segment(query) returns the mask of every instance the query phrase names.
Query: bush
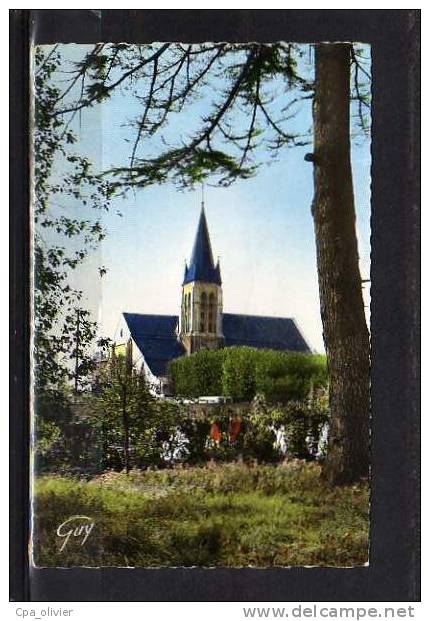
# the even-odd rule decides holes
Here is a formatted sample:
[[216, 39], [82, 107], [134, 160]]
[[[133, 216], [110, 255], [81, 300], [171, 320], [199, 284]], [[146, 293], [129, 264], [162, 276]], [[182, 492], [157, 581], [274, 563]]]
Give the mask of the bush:
[[317, 389], [327, 384], [326, 356], [269, 350], [260, 350], [256, 358], [255, 381], [256, 391], [264, 395], [270, 402], [280, 402], [284, 403], [291, 400], [301, 400], [306, 398], [311, 389]]
[[[320, 441], [324, 427], [328, 421], [328, 410], [326, 393], [321, 391], [307, 400], [274, 405], [268, 403], [263, 395], [257, 395], [251, 405], [220, 405], [213, 408], [204, 407], [196, 412], [186, 405], [163, 402], [148, 395], [135, 412], [130, 411], [129, 430], [130, 443], [129, 467], [142, 469], [172, 467], [175, 463], [202, 464], [212, 459], [224, 462], [234, 461], [240, 458], [246, 461], [258, 460], [259, 462], [276, 463], [286, 456], [308, 460], [322, 457]], [[93, 475], [110, 469], [120, 471], [125, 468], [124, 453], [124, 435], [121, 412], [107, 407], [101, 398], [92, 397], [89, 401], [93, 408], [92, 414], [75, 415], [70, 422], [64, 423], [59, 427], [52, 422], [39, 421], [36, 437], [37, 472], [70, 472]], [[212, 424], [217, 426], [220, 438], [216, 440], [209, 437]], [[232, 426], [238, 424], [238, 434], [232, 433]], [[276, 440], [280, 433], [283, 440], [281, 444]]]
[[224, 395], [239, 401], [250, 401], [259, 393], [263, 394], [268, 402], [275, 403], [285, 403], [292, 400], [305, 400], [311, 390], [316, 390], [327, 385], [326, 356], [291, 352], [268, 350], [263, 350], [247, 347], [231, 347], [214, 351], [202, 350], [190, 356], [178, 358], [170, 363], [170, 371], [175, 394], [181, 397], [194, 398], [204, 395]]
[[178, 359], [170, 363], [170, 373], [175, 389], [175, 395], [182, 397], [194, 398], [204, 395], [221, 395], [223, 390], [222, 385], [222, 372], [225, 349], [211, 351], [203, 349], [189, 357], [185, 356]]
[[79, 404], [73, 403], [69, 394], [62, 395], [58, 394], [52, 395], [46, 394], [36, 400], [35, 425], [35, 465], [38, 472], [54, 472], [64, 473], [73, 471], [77, 473], [95, 474], [103, 469], [103, 449], [102, 438], [97, 423], [97, 400], [90, 395], [81, 396]]
[[231, 397], [236, 400], [250, 401], [255, 396], [256, 390], [256, 365], [259, 353], [257, 349], [246, 347], [225, 348], [224, 360], [222, 370], [222, 390], [224, 395]]

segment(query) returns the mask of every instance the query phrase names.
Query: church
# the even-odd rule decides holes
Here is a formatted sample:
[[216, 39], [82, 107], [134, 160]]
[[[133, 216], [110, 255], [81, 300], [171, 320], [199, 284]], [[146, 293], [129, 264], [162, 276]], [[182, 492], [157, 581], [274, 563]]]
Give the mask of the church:
[[184, 355], [188, 356], [202, 349], [217, 349], [223, 347], [240, 346], [310, 353], [310, 349], [293, 318], [272, 317], [225, 313], [223, 309], [223, 297], [221, 273], [219, 262], [214, 263], [207, 221], [203, 202], [190, 262], [186, 263], [182, 285], [181, 308], [180, 315], [159, 315], [124, 312], [122, 316], [114, 339], [116, 352], [122, 352], [132, 358], [135, 368], [142, 369], [155, 393], [168, 395], [169, 389], [168, 365], [170, 361]]

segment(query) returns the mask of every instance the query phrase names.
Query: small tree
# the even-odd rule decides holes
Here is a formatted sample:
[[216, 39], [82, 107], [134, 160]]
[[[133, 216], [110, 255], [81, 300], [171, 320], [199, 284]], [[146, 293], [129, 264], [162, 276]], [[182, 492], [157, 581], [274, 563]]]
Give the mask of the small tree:
[[173, 461], [183, 445], [183, 438], [180, 430], [181, 420], [180, 411], [177, 405], [163, 402], [151, 395], [144, 375], [134, 368], [129, 356], [114, 356], [100, 379], [100, 396], [98, 400], [97, 414], [99, 430], [104, 439], [104, 453], [105, 467], [123, 468], [128, 473], [132, 467], [163, 466]]
[[151, 419], [151, 396], [143, 374], [136, 372], [129, 358], [122, 356], [113, 356], [101, 380], [101, 390], [99, 402], [99, 417], [101, 429], [105, 436], [105, 450], [107, 454], [111, 451], [117, 452], [119, 441], [122, 446], [122, 464], [127, 473], [131, 470], [131, 462], [130, 449], [134, 447], [136, 442], [143, 434]]

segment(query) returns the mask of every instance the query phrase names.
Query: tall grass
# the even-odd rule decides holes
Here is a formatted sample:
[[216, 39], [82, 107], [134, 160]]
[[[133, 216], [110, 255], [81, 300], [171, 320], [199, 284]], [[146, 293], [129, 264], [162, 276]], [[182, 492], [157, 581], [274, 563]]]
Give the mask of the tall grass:
[[[366, 484], [349, 487], [330, 489], [320, 479], [318, 465], [301, 462], [293, 462], [287, 465], [250, 467], [239, 464], [227, 464], [208, 467], [157, 471], [133, 471], [128, 475], [110, 472], [88, 481], [48, 476], [36, 480], [35, 499], [34, 560], [38, 566], [226, 566], [230, 567], [312, 565], [340, 566], [361, 565], [367, 561], [368, 539], [368, 493]], [[63, 540], [56, 535], [57, 527], [71, 515], [86, 515], [96, 523], [86, 543], [82, 545], [82, 537], [71, 537], [66, 547], [60, 551]]]

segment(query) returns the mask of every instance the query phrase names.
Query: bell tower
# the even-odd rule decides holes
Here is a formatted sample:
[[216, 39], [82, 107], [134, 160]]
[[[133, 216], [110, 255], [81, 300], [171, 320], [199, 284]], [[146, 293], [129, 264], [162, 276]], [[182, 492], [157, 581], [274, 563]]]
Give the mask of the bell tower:
[[224, 342], [222, 331], [222, 292], [219, 260], [215, 266], [214, 263], [203, 200], [200, 217], [189, 266], [185, 264], [184, 276], [182, 286], [182, 294], [179, 337], [186, 350], [187, 356], [203, 348], [212, 349], [217, 349], [223, 346]]

